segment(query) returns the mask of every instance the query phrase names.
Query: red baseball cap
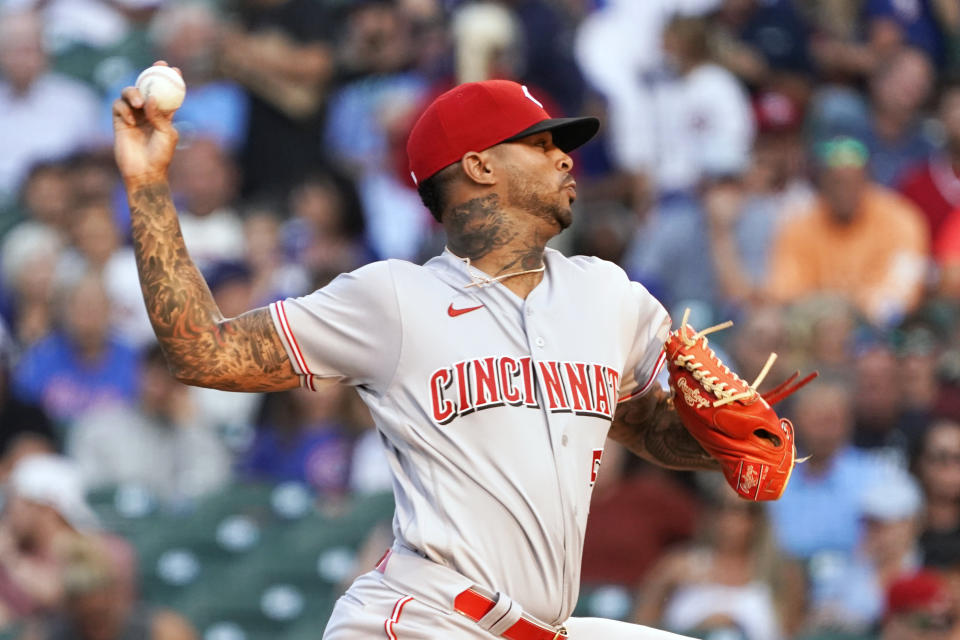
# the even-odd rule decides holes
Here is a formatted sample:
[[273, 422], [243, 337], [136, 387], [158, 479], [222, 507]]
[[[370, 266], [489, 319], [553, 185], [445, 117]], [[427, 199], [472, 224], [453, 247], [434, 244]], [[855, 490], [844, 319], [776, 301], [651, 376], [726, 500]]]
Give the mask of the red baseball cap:
[[447, 166], [460, 160], [468, 151], [482, 151], [495, 145], [544, 131], [551, 131], [555, 145], [565, 152], [575, 149], [593, 137], [599, 129], [599, 119], [592, 117], [568, 118], [552, 118], [525, 85], [505, 80], [489, 80], [459, 85], [436, 98], [417, 120], [408, 138], [407, 151], [412, 178], [417, 185]]

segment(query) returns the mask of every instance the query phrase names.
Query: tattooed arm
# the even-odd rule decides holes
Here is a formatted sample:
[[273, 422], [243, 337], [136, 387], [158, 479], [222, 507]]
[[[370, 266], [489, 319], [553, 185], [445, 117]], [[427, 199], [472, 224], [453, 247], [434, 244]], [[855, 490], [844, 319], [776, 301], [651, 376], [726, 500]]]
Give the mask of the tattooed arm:
[[697, 470], [718, 470], [719, 466], [689, 433], [681, 422], [666, 392], [655, 389], [642, 396], [624, 401], [618, 405], [610, 431], [608, 435], [637, 455], [661, 466], [674, 469]]
[[187, 253], [166, 179], [166, 171], [177, 143], [177, 134], [171, 123], [173, 113], [160, 113], [152, 100], [146, 105], [136, 88], [128, 87], [113, 105], [116, 159], [126, 186], [131, 212], [133, 242], [143, 295], [152, 325], [174, 375], [184, 383], [233, 391], [273, 391], [297, 387], [299, 382], [274, 326], [268, 310], [261, 308], [230, 319], [222, 316], [203, 278]]

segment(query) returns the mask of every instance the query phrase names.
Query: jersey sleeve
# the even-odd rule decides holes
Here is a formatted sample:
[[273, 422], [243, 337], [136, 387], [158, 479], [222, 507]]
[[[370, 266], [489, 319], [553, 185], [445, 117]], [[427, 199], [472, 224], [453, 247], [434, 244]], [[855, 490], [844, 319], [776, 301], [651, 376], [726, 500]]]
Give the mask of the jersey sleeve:
[[306, 296], [274, 302], [269, 308], [277, 330], [302, 385], [315, 391], [322, 381], [343, 382], [351, 385], [368, 387], [376, 391], [384, 390], [392, 378], [399, 358], [401, 333], [399, 307], [389, 262], [376, 262], [337, 277], [326, 286]]
[[653, 385], [657, 375], [665, 362], [664, 344], [669, 334], [671, 322], [669, 315], [663, 305], [638, 283], [629, 282], [629, 305], [633, 307], [633, 314], [629, 314], [636, 318], [632, 346], [622, 376], [618, 397], [622, 401], [645, 394]]

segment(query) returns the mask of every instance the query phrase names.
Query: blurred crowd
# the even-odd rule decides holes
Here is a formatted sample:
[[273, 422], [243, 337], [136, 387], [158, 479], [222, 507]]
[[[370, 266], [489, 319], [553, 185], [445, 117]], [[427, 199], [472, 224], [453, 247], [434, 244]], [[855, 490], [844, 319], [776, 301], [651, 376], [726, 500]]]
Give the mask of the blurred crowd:
[[766, 506], [739, 501], [714, 478], [672, 473], [646, 466], [610, 444], [595, 492], [583, 566], [584, 589], [607, 588], [607, 614], [714, 640], [854, 639], [939, 640], [959, 637], [960, 589], [960, 4], [954, 0], [0, 0], [0, 479], [5, 487], [0, 529], [0, 628], [29, 619], [27, 639], [193, 638], [186, 619], [140, 601], [130, 545], [98, 527], [84, 500], [84, 491], [125, 483], [142, 485], [172, 513], [188, 513], [195, 502], [243, 480], [300, 481], [325, 502], [391, 488], [370, 417], [354, 392], [335, 386], [263, 396], [184, 387], [172, 378], [153, 339], [137, 281], [125, 194], [112, 161], [110, 103], [155, 59], [181, 69], [189, 91], [174, 119], [182, 140], [169, 175], [186, 243], [225, 316], [316, 289], [340, 273], [384, 257], [421, 261], [443, 249], [442, 232], [421, 203], [406, 165], [405, 140], [415, 118], [432, 98], [459, 82], [496, 77], [520, 80], [556, 116], [593, 114], [602, 118], [601, 135], [574, 155], [579, 191], [574, 226], [554, 241], [558, 249], [614, 260], [659, 298], [677, 319], [689, 307], [694, 327], [734, 318], [736, 328], [710, 338], [733, 368], [751, 380], [775, 351], [771, 385], [798, 369], [822, 375], [782, 408], [796, 424], [801, 463], [781, 501]]

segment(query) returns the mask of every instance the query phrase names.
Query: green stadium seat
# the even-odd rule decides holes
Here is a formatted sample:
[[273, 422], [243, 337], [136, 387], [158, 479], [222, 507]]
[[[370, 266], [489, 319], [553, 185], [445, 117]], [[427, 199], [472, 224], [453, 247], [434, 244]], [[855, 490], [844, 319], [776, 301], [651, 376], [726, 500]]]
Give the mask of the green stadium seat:
[[599, 617], [627, 621], [632, 614], [634, 595], [629, 589], [620, 585], [582, 585], [578, 601], [573, 615], [580, 617]]

